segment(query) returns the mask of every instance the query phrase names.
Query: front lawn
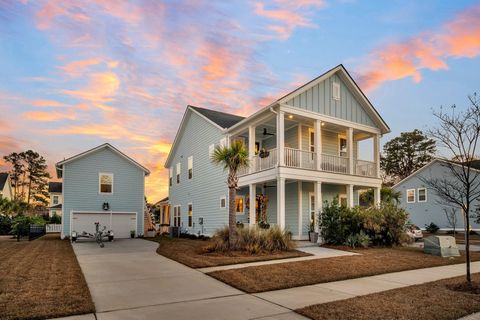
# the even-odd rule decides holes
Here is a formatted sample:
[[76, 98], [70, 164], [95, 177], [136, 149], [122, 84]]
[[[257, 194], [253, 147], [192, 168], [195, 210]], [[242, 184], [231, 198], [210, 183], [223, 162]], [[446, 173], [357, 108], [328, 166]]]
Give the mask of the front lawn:
[[[480, 295], [450, 290], [447, 286], [455, 286], [465, 281], [465, 276], [422, 284], [386, 291], [339, 301], [305, 307], [295, 311], [314, 320], [335, 319], [379, 320], [392, 319], [453, 320], [480, 311]], [[472, 278], [476, 282], [480, 281], [480, 274], [474, 274]]]
[[[424, 254], [422, 249], [398, 247], [399, 248], [375, 248], [355, 250], [350, 250], [361, 254], [360, 255], [329, 258], [283, 263], [263, 266], [255, 266], [238, 269], [225, 270], [207, 273], [211, 276], [232, 286], [249, 293], [254, 293], [336, 281], [401, 271], [446, 265], [464, 263], [464, 257], [445, 258]], [[472, 261], [480, 261], [480, 252], [471, 252]]]
[[26, 241], [20, 242], [4, 240], [0, 242], [0, 319], [43, 319], [96, 312], [91, 298], [90, 293], [79, 265], [70, 243], [65, 240], [60, 240], [58, 234], [51, 234], [30, 242]]
[[193, 268], [201, 268], [259, 261], [290, 258], [305, 256], [310, 256], [310, 254], [295, 250], [269, 253], [250, 254], [240, 251], [236, 251], [225, 253], [205, 253], [203, 249], [210, 244], [213, 240], [197, 240], [177, 238], [172, 239], [164, 237], [159, 237], [148, 239], [159, 243], [157, 253], [171, 259]]

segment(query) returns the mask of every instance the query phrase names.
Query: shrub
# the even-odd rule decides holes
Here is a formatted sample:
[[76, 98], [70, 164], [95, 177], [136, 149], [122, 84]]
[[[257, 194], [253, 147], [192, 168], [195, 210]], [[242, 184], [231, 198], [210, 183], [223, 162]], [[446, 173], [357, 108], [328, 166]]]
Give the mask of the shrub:
[[61, 224], [61, 217], [55, 213], [49, 218], [49, 223], [52, 224]]
[[440, 228], [435, 223], [431, 222], [429, 225], [425, 224], [425, 228], [427, 232], [432, 233], [436, 233]]
[[370, 242], [370, 238], [364, 231], [360, 231], [360, 233], [356, 234], [352, 234], [347, 237], [345, 242], [344, 244], [353, 248], [358, 247], [368, 248]]
[[12, 220], [10, 217], [3, 215], [0, 214], [0, 235], [6, 235], [10, 233], [12, 226]]

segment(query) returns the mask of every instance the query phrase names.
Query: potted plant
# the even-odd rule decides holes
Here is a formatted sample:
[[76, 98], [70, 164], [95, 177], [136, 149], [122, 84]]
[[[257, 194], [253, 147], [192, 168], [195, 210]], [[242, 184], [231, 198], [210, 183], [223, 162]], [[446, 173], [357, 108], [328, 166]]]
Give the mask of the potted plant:
[[309, 230], [309, 241], [313, 243], [317, 243], [318, 241], [318, 232], [315, 232], [314, 223], [313, 219], [310, 223]]
[[131, 230], [130, 233], [130, 235], [132, 239], [135, 238], [135, 230]]

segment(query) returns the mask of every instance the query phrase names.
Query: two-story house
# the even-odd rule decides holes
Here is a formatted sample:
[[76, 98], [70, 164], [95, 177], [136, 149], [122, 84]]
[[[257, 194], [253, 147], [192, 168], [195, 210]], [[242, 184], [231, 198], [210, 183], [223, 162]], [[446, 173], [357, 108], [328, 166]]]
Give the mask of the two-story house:
[[[254, 224], [266, 217], [267, 223], [276, 224], [291, 231], [294, 239], [306, 239], [311, 223], [318, 230], [319, 213], [323, 203], [337, 197], [341, 203], [350, 206], [358, 205], [358, 193], [373, 187], [376, 201], [380, 202], [380, 137], [391, 130], [343, 66], [339, 65], [246, 118], [210, 110], [188, 106], [181, 123], [166, 163], [169, 173], [169, 200], [173, 208], [172, 225], [179, 226], [193, 233], [211, 234], [218, 228], [228, 223], [226, 172], [211, 162], [211, 156], [216, 145], [227, 144], [235, 140], [242, 140], [248, 149], [250, 160], [250, 166], [239, 172], [239, 188], [236, 202], [237, 222]], [[360, 156], [371, 150], [368, 160]]]
[[84, 232], [95, 233], [95, 222], [99, 222], [101, 226], [113, 231], [116, 238], [129, 238], [132, 231], [137, 235], [144, 235], [145, 189], [145, 176], [149, 175], [149, 170], [110, 144], [106, 143], [56, 163], [57, 178], [63, 179], [62, 190], [62, 227], [61, 238], [69, 237], [73, 231], [80, 233]]
[[0, 198], [4, 198], [10, 200], [14, 199], [13, 198], [12, 186], [10, 177], [9, 173], [5, 172], [1, 172], [3, 173], [0, 173]]
[[62, 189], [62, 182], [49, 182], [48, 187], [48, 191], [50, 199], [49, 206], [49, 216], [51, 217], [55, 215], [61, 216], [62, 214], [62, 206], [63, 202]]

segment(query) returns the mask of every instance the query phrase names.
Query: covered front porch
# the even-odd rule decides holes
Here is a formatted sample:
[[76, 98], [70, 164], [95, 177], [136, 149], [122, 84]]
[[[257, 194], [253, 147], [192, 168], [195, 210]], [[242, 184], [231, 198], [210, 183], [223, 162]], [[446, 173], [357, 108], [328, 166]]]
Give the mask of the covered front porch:
[[[282, 178], [278, 178], [241, 186], [237, 193], [236, 205], [237, 221], [244, 224], [258, 224], [263, 221], [271, 225], [276, 224], [292, 233], [292, 238], [298, 240], [308, 240], [308, 233], [311, 228], [318, 232], [318, 222], [320, 218], [321, 208], [326, 202], [330, 202], [337, 198], [340, 204], [351, 207], [359, 205], [359, 194], [371, 188], [371, 186], [348, 184]], [[380, 186], [375, 186], [375, 194], [377, 204], [380, 196]]]

